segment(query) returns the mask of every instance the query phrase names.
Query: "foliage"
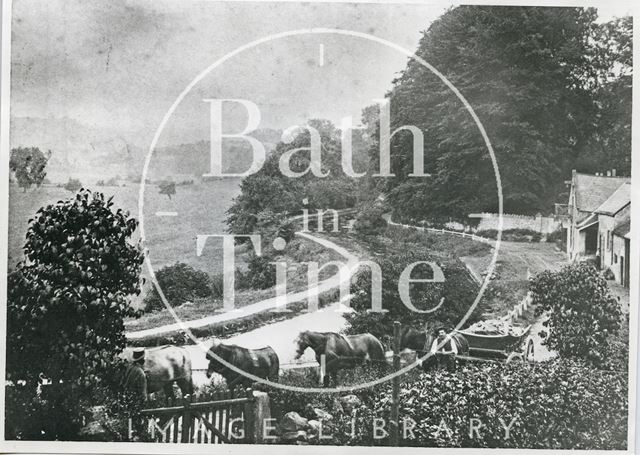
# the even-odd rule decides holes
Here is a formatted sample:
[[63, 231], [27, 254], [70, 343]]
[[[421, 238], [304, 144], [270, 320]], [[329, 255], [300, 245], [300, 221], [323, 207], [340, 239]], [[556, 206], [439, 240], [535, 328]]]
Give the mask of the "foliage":
[[382, 216], [385, 212], [384, 207], [380, 204], [365, 204], [359, 211], [354, 226], [356, 232], [366, 235], [374, 235], [382, 233], [387, 224], [386, 220]]
[[[444, 74], [467, 99], [480, 119], [492, 144], [499, 164], [505, 212], [532, 214], [546, 210], [564, 188], [563, 183], [578, 159], [592, 157], [593, 166], [606, 164], [611, 154], [628, 164], [630, 155], [630, 100], [631, 42], [631, 19], [620, 20], [626, 27], [597, 23], [596, 10], [579, 8], [461, 6], [451, 9], [433, 22], [420, 41], [416, 54]], [[387, 202], [397, 212], [421, 218], [430, 218], [441, 215], [461, 218], [472, 212], [497, 211], [498, 199], [493, 166], [482, 137], [474, 121], [460, 101], [443, 82], [415, 59], [410, 59], [405, 70], [396, 80], [389, 94], [392, 131], [403, 125], [415, 125], [424, 132], [425, 170], [432, 178], [413, 178], [408, 176], [413, 170], [413, 136], [404, 130], [394, 136], [391, 145], [393, 177], [379, 182], [379, 191], [388, 194]], [[379, 144], [371, 147], [371, 170], [378, 170]], [[369, 110], [365, 120], [373, 124], [368, 127], [377, 131], [376, 119]], [[591, 164], [585, 162], [578, 170], [586, 170]]]
[[56, 396], [51, 398], [48, 418], [60, 421], [55, 434], [46, 434], [47, 439], [73, 437], [72, 433], [79, 424], [78, 403], [90, 395], [93, 388], [102, 382], [116, 355], [125, 347], [124, 318], [138, 315], [129, 305], [128, 296], [140, 293], [139, 275], [143, 256], [140, 246], [129, 243], [138, 223], [121, 209], [114, 210], [113, 203], [102, 194], [83, 190], [71, 199], [41, 208], [30, 222], [24, 247], [25, 260], [8, 277], [7, 337], [13, 341], [7, 345], [7, 378], [13, 381], [25, 381], [28, 393], [33, 394], [41, 375], [53, 382]]
[[561, 357], [583, 359], [596, 365], [602, 364], [606, 359], [607, 348], [611, 335], [617, 334], [620, 328], [622, 316], [620, 305], [610, 293], [606, 281], [594, 267], [583, 263], [567, 266], [557, 272], [546, 271], [539, 274], [531, 281], [530, 288], [537, 315], [548, 314], [549, 318], [543, 323], [549, 330], [544, 342], [550, 349], [558, 352]]
[[[411, 303], [422, 313], [412, 311], [401, 301], [398, 289], [400, 275], [407, 266], [418, 261], [436, 261], [408, 247], [403, 253], [390, 253], [378, 261], [382, 272], [382, 307], [387, 312], [379, 313], [367, 311], [371, 309], [372, 283], [371, 274], [367, 271], [359, 274], [352, 289], [354, 296], [351, 301], [351, 307], [356, 311], [344, 314], [349, 324], [348, 332], [353, 333], [369, 332], [378, 337], [383, 338], [391, 336], [393, 328], [393, 321], [399, 321], [404, 324], [423, 329], [425, 324], [432, 325], [442, 324], [452, 327], [458, 325], [469, 310], [477, 294], [477, 285], [469, 276], [465, 268], [457, 262], [438, 263], [445, 276], [445, 283], [411, 283], [410, 288]], [[412, 279], [433, 278], [433, 273], [428, 265], [418, 265], [413, 269]], [[477, 321], [477, 315], [473, 312], [467, 320], [470, 323]], [[442, 305], [435, 311], [434, 310], [444, 297]]]
[[[486, 447], [564, 449], [625, 449], [627, 441], [628, 391], [626, 372], [604, 371], [576, 362], [558, 359], [533, 365], [524, 365], [520, 363], [469, 365], [455, 372], [437, 371], [422, 374], [418, 380], [401, 383], [400, 406], [401, 419], [407, 419], [407, 428], [415, 421], [415, 427], [403, 437], [401, 420], [400, 445], [426, 447]], [[389, 438], [373, 439], [373, 418], [383, 418], [386, 422], [385, 430], [389, 431], [390, 403], [390, 384], [377, 389], [373, 398], [364, 396], [365, 406], [356, 413], [355, 435], [352, 436], [352, 417], [344, 415], [337, 420], [331, 444], [348, 445], [389, 445]], [[482, 425], [477, 433], [470, 433], [470, 419], [479, 419]], [[513, 422], [506, 440], [504, 426], [511, 424], [513, 418]]]
[[255, 231], [261, 234], [263, 244], [268, 244], [273, 241], [276, 237], [282, 237], [288, 244], [294, 237], [295, 231], [295, 227], [292, 221], [285, 215], [281, 213], [276, 213], [269, 209], [265, 209], [257, 214]]
[[[279, 167], [280, 158], [289, 151], [297, 149], [290, 161], [290, 166], [293, 172], [302, 172], [310, 167], [311, 159], [309, 150], [310, 134], [307, 129], [302, 129], [289, 143], [279, 142], [274, 150], [267, 158], [260, 171], [243, 179], [241, 186], [241, 193], [228, 211], [226, 221], [230, 232], [237, 234], [250, 234], [255, 232], [258, 227], [260, 214], [266, 211], [283, 214], [300, 214], [304, 208], [309, 209], [309, 214], [314, 214], [317, 209], [341, 209], [355, 206], [356, 201], [357, 187], [356, 179], [346, 177], [342, 170], [340, 137], [339, 132], [331, 122], [324, 120], [310, 120], [308, 126], [317, 129], [321, 139], [321, 171], [330, 173], [325, 177], [318, 177], [309, 172], [302, 176], [294, 178], [283, 175]], [[359, 173], [363, 170], [361, 161], [366, 157], [366, 146], [362, 137], [354, 131], [354, 167]]]
[[82, 188], [82, 184], [79, 179], [69, 178], [67, 182], [66, 184], [65, 182], [64, 189], [65, 189], [73, 193], [74, 193], [81, 189]]
[[163, 194], [168, 196], [170, 200], [172, 195], [176, 194], [176, 186], [175, 182], [171, 181], [163, 181], [165, 182], [161, 182], [158, 184], [159, 190], [159, 194]]
[[259, 256], [251, 253], [247, 262], [248, 271], [245, 275], [244, 279], [253, 289], [265, 289], [275, 286], [276, 282], [276, 270], [274, 265], [269, 262], [275, 261], [272, 257], [265, 255]]
[[46, 153], [41, 152], [39, 148], [35, 147], [19, 147], [11, 150], [9, 165], [10, 170], [14, 172], [18, 185], [25, 191], [35, 184], [38, 188], [42, 184], [46, 176], [46, 166], [51, 155], [51, 150]]
[[[170, 306], [179, 306], [188, 301], [198, 298], [208, 297], [212, 295], [211, 281], [207, 273], [197, 270], [185, 263], [177, 262], [175, 264], [163, 267], [155, 273], [157, 281]], [[154, 285], [147, 294], [144, 299], [145, 307], [145, 311], [149, 312], [162, 309], [165, 307], [163, 302]]]

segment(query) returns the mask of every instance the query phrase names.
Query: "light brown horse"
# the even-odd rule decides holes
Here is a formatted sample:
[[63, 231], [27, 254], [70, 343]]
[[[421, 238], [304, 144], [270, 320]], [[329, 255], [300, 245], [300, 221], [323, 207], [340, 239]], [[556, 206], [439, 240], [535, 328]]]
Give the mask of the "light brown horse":
[[296, 340], [297, 346], [296, 359], [300, 358], [304, 352], [309, 347], [314, 350], [318, 363], [322, 366], [324, 357], [324, 386], [328, 387], [330, 378], [337, 387], [337, 372], [342, 369], [349, 369], [367, 363], [375, 363], [384, 369], [386, 365], [385, 351], [381, 342], [373, 335], [369, 333], [353, 335], [346, 335], [330, 332], [324, 332], [302, 331]]
[[[167, 398], [174, 399], [173, 385], [174, 381], [179, 387], [184, 396], [193, 394], [192, 370], [190, 354], [185, 348], [172, 345], [166, 345], [145, 349], [145, 359], [143, 367], [147, 380], [147, 392], [149, 394], [163, 390]], [[119, 357], [131, 362], [133, 350], [127, 347]]]

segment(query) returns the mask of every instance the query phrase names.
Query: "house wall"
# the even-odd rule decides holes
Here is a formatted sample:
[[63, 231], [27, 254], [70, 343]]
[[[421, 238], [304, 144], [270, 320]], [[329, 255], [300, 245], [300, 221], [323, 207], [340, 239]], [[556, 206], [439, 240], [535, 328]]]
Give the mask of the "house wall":
[[622, 259], [623, 257], [625, 262], [629, 259], [625, 257], [625, 243], [624, 238], [619, 237], [615, 235], [613, 237], [613, 245], [614, 261], [610, 267], [613, 272], [615, 276], [615, 281], [620, 284], [622, 284], [623, 278], [622, 274], [624, 273], [621, 269]]
[[575, 220], [582, 220], [588, 216], [590, 212], [583, 212], [576, 210], [572, 210], [571, 222], [568, 230], [567, 249], [567, 253], [570, 260], [574, 260], [585, 254], [586, 247], [585, 242], [585, 235], [584, 231], [579, 231], [576, 226], [577, 224]]
[[598, 255], [600, 258], [600, 266], [603, 270], [609, 267], [613, 264], [613, 230], [615, 226], [615, 218], [611, 216], [599, 215], [598, 243]]
[[[620, 268], [621, 260], [620, 258], [625, 256], [625, 243], [623, 238], [614, 235], [613, 231], [616, 225], [623, 219], [630, 214], [630, 205], [619, 212], [615, 216], [599, 215], [598, 247], [600, 258], [600, 265], [603, 270], [610, 268], [615, 276], [615, 280], [618, 284], [622, 282], [622, 274]], [[625, 257], [625, 261], [629, 259]]]

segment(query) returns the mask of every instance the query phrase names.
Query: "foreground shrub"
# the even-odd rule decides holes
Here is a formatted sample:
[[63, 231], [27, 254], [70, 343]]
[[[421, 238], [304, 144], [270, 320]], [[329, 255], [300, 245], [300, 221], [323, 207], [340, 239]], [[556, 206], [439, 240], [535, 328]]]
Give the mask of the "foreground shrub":
[[543, 323], [550, 331], [543, 343], [563, 357], [574, 357], [586, 360], [596, 365], [602, 364], [607, 357], [606, 352], [612, 335], [617, 334], [620, 328], [622, 315], [619, 302], [610, 294], [606, 280], [596, 269], [588, 264], [581, 263], [567, 266], [556, 272], [545, 271], [536, 276], [531, 282], [530, 287], [537, 316], [548, 313], [549, 319]]
[[[74, 198], [41, 208], [30, 222], [24, 246], [25, 258], [8, 277], [7, 310], [7, 338], [11, 340], [7, 347], [6, 379], [24, 386], [12, 390], [7, 410], [6, 431], [16, 437], [46, 439], [74, 439], [82, 424], [82, 408], [93, 399], [96, 388], [104, 384], [116, 355], [125, 348], [124, 319], [138, 315], [129, 305], [129, 297], [140, 292], [139, 274], [143, 258], [141, 247], [130, 242], [138, 222], [121, 209], [115, 210], [111, 199], [105, 200], [104, 194], [81, 191]], [[43, 376], [52, 382], [44, 396], [37, 396], [37, 387]]]
[[[187, 264], [178, 262], [179, 263], [161, 268], [156, 274], [157, 280], [168, 302], [173, 306], [178, 306], [188, 301], [198, 298], [208, 297], [212, 295], [212, 290], [210, 280], [208, 274], [202, 271], [197, 270]], [[155, 287], [152, 287], [145, 297], [144, 301], [145, 305], [145, 311], [149, 312], [161, 309], [165, 307]]]
[[[627, 372], [597, 370], [582, 363], [557, 359], [531, 366], [520, 364], [495, 364], [471, 365], [453, 373], [440, 371], [422, 374], [419, 379], [401, 384], [400, 407], [400, 445], [428, 447], [485, 447], [571, 449], [625, 449], [627, 438]], [[331, 444], [358, 445], [389, 445], [389, 437], [381, 432], [374, 434], [374, 419], [382, 419], [385, 424], [384, 430], [389, 431], [391, 386], [387, 385], [377, 390], [374, 397], [361, 397], [367, 406], [357, 411], [354, 426], [352, 416], [342, 415], [336, 423]], [[403, 428], [412, 427], [411, 431], [403, 432]], [[470, 431], [471, 426], [478, 427], [477, 431]], [[508, 438], [504, 427], [509, 427]]]

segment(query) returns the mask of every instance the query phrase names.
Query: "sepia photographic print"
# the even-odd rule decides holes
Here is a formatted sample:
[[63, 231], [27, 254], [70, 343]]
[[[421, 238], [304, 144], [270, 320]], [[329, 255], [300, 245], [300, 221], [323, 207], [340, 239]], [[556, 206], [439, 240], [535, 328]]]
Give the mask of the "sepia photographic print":
[[0, 410], [0, 452], [95, 453], [265, 453], [465, 450], [491, 449], [587, 450], [635, 453], [638, 263], [638, 156], [632, 157], [634, 3], [630, 1], [542, 2], [354, 1], [3, 0], [0, 182]]

